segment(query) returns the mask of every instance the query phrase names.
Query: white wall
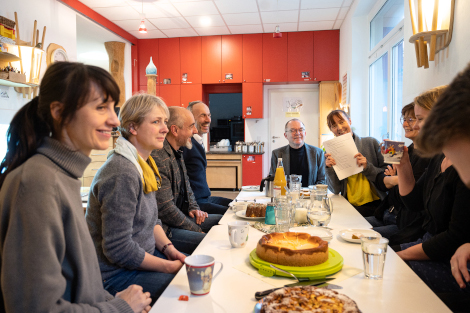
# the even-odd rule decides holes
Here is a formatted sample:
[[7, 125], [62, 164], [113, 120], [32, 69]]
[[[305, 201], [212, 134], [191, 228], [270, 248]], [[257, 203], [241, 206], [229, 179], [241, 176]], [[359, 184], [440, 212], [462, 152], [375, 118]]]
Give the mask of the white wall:
[[417, 68], [414, 45], [408, 41], [412, 35], [412, 31], [408, 1], [409, 0], [405, 0], [405, 13], [404, 36], [405, 40], [404, 53], [403, 92], [403, 103], [408, 103], [412, 101], [414, 97], [427, 90], [433, 87], [449, 84], [458, 72], [462, 71], [470, 61], [470, 20], [467, 13], [470, 12], [470, 1], [462, 0], [455, 1], [455, 7], [454, 26], [452, 40], [448, 49], [448, 58], [447, 55], [447, 49], [439, 53], [439, 61], [430, 62], [429, 69]]

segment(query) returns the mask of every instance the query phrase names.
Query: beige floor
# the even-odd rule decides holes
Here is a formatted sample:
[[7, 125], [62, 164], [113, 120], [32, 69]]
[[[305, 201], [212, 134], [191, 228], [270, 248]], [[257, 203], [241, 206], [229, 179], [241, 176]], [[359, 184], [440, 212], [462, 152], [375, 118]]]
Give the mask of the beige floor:
[[240, 193], [237, 191], [211, 191], [211, 196], [215, 196], [228, 198], [233, 200], [234, 198], [235, 200], [236, 196]]

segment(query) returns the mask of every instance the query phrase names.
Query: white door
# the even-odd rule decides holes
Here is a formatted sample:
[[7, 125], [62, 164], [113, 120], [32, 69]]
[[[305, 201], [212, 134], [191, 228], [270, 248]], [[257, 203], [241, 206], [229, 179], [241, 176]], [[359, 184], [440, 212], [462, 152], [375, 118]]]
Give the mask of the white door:
[[302, 107], [299, 119], [304, 123], [306, 130], [305, 143], [318, 147], [319, 127], [318, 123], [319, 119], [319, 93], [317, 85], [305, 85], [305, 87], [289, 88], [289, 86], [279, 86], [279, 88], [268, 89], [269, 126], [268, 147], [268, 168], [270, 167], [271, 161], [271, 155], [272, 151], [288, 144], [287, 140], [284, 136], [284, 130], [285, 124], [293, 117], [286, 117], [287, 108], [285, 102], [289, 99], [302, 99]]

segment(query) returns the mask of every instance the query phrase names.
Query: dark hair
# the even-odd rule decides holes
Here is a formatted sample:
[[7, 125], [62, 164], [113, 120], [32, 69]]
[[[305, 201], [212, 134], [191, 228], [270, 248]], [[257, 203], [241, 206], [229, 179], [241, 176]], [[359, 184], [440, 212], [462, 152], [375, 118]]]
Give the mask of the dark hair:
[[428, 116], [424, 125], [421, 129], [417, 138], [417, 144], [422, 154], [428, 157], [442, 152], [442, 148], [451, 140], [457, 137], [470, 139], [470, 134], [468, 130], [468, 118], [470, 115], [470, 63], [466, 69], [457, 75], [451, 83], [440, 96]]
[[404, 117], [407, 113], [410, 114], [415, 118], [414, 107], [414, 102], [413, 102], [404, 106], [401, 111], [401, 115]]
[[329, 113], [327, 117], [327, 124], [330, 129], [335, 123], [334, 118], [335, 116], [339, 118], [341, 120], [345, 120], [345, 117], [350, 123], [350, 118], [348, 114], [345, 111], [341, 110], [337, 109], [339, 110], [334, 110]]
[[[44, 138], [49, 136], [60, 139], [61, 135], [61, 130], [65, 124], [71, 121], [77, 110], [81, 108], [88, 100], [93, 85], [103, 93], [105, 103], [110, 98], [114, 100], [116, 105], [119, 100], [120, 93], [118, 85], [107, 71], [99, 67], [70, 62], [58, 62], [49, 66], [41, 82], [39, 96], [26, 104], [16, 113], [11, 122], [7, 134], [7, 152], [0, 166], [0, 189], [7, 175], [36, 153], [37, 148], [41, 145]], [[63, 104], [60, 120], [56, 121], [52, 118], [50, 104], [57, 101]]]

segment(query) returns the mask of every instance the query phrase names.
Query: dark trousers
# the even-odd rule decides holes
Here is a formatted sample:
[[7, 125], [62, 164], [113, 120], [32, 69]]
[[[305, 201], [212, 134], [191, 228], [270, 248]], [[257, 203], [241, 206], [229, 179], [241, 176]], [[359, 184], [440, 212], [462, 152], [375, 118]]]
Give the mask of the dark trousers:
[[222, 215], [225, 214], [226, 210], [227, 210], [229, 205], [232, 201], [231, 199], [220, 197], [215, 197], [211, 196], [207, 198], [205, 198], [197, 199], [197, 202], [201, 210], [206, 212], [209, 214], [218, 214]]
[[360, 206], [354, 206], [359, 213], [364, 217], [373, 216], [375, 211], [380, 204], [381, 202], [381, 200], [376, 200], [371, 202], [370, 202]]

